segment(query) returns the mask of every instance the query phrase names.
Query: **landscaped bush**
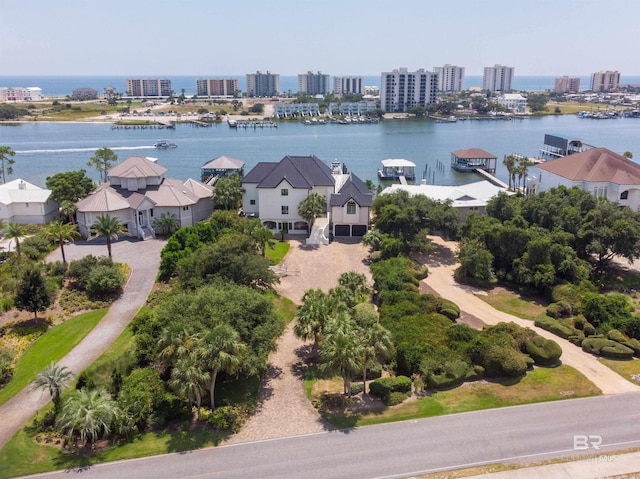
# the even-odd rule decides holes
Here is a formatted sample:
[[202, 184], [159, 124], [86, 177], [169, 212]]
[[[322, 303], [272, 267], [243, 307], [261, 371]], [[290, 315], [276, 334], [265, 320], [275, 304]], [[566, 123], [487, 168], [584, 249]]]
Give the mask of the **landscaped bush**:
[[68, 272], [68, 276], [72, 279], [76, 280], [78, 287], [83, 290], [86, 290], [86, 285], [93, 270], [99, 266], [113, 266], [113, 261], [107, 257], [98, 258], [92, 255], [89, 255], [79, 260], [72, 261], [69, 265]]
[[363, 384], [359, 382], [357, 383], [351, 383], [350, 387], [351, 389], [351, 393], [352, 395], [356, 395], [362, 393], [363, 391]]
[[225, 406], [219, 407], [212, 411], [202, 408], [200, 410], [200, 420], [205, 421], [212, 425], [216, 430], [224, 430], [236, 433], [239, 431], [248, 418], [249, 414], [249, 408], [245, 405], [236, 405], [234, 406]]
[[545, 338], [537, 334], [535, 337], [525, 343], [526, 351], [535, 362], [535, 364], [546, 367], [553, 366], [557, 364], [562, 353], [561, 347], [554, 341]]
[[639, 339], [631, 338], [622, 343], [625, 346], [633, 350], [636, 356], [640, 356], [640, 343]]
[[539, 317], [535, 320], [534, 325], [551, 332], [562, 338], [566, 339], [577, 334], [577, 330], [566, 325], [557, 320], [542, 316], [544, 317]]
[[91, 299], [102, 299], [112, 297], [120, 292], [125, 283], [126, 279], [120, 268], [116, 265], [106, 266], [108, 265], [99, 265], [92, 270], [87, 279], [86, 286], [87, 293]]
[[546, 314], [551, 317], [556, 319], [559, 318], [568, 317], [573, 314], [573, 307], [568, 303], [564, 301], [558, 301], [560, 302], [550, 303], [546, 310]]
[[621, 343], [624, 343], [628, 338], [623, 334], [619, 331], [615, 329], [612, 329], [607, 332], [607, 338], [614, 341]]
[[369, 386], [371, 396], [380, 398], [384, 400], [390, 396], [390, 394], [394, 392], [407, 393], [411, 393], [411, 379], [405, 376], [398, 376], [394, 378], [392, 377], [380, 378], [371, 382]]
[[582, 349], [586, 352], [614, 359], [631, 359], [634, 353], [633, 349], [625, 346], [615, 341], [601, 337], [593, 337], [587, 338], [582, 342]]
[[404, 400], [408, 398], [410, 396], [406, 393], [398, 392], [391, 392], [387, 398], [384, 401], [386, 406], [393, 406], [399, 404], [401, 404]]

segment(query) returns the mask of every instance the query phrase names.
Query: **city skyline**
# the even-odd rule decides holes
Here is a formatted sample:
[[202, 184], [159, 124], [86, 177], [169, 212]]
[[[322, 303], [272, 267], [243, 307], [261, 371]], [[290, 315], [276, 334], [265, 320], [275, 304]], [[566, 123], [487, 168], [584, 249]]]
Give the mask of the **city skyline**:
[[190, 74], [206, 76], [217, 75], [242, 75], [259, 70], [294, 76], [309, 71], [321, 71], [332, 76], [371, 75], [401, 67], [413, 70], [448, 64], [463, 66], [468, 76], [481, 75], [484, 67], [496, 64], [513, 66], [517, 75], [573, 76], [588, 75], [599, 70], [617, 70], [624, 76], [640, 75], [640, 59], [628, 49], [640, 10], [640, 2], [612, 0], [605, 5], [595, 0], [542, 0], [518, 3], [517, 9], [509, 0], [460, 0], [454, 8], [419, 0], [386, 1], [382, 0], [312, 1], [276, 0], [269, 2], [250, 1], [241, 8], [229, 0], [169, 2], [165, 0], [130, 2], [115, 0], [106, 7], [79, 0], [49, 2], [42, 0], [22, 0], [19, 9], [9, 8], [14, 2], [0, 0], [4, 13], [0, 19], [0, 59], [4, 75], [100, 75], [165, 76]]

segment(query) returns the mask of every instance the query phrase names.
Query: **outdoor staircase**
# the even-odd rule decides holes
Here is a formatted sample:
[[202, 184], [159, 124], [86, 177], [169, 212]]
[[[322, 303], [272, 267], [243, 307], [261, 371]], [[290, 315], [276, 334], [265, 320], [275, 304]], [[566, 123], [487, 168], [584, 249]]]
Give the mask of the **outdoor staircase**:
[[143, 241], [148, 239], [152, 239], [155, 238], [155, 231], [151, 228], [147, 226], [146, 226], [139, 228], [141, 238]]
[[329, 219], [328, 215], [323, 218], [317, 218], [314, 223], [311, 232], [309, 236], [306, 240], [306, 245], [328, 245], [329, 243], [328, 233]]

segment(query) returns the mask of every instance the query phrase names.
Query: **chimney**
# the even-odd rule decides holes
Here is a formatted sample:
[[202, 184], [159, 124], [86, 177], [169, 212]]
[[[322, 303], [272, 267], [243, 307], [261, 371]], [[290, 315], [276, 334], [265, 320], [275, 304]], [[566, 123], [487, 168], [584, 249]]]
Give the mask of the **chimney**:
[[18, 186], [19, 189], [22, 190], [26, 190], [26, 183], [22, 180], [21, 180]]

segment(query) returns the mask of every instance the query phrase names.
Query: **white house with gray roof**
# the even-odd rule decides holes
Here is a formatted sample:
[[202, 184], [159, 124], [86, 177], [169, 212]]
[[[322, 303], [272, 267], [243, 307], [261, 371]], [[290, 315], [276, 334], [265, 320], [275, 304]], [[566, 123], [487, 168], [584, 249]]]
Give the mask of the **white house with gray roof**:
[[243, 192], [243, 210], [245, 214], [258, 216], [264, 225], [276, 233], [281, 231], [294, 234], [308, 234], [308, 222], [298, 214], [298, 206], [309, 194], [318, 193], [326, 199], [325, 216], [317, 219], [311, 237], [311, 242], [326, 243], [330, 233], [340, 236], [360, 236], [368, 230], [372, 194], [355, 174], [344, 174], [340, 171], [336, 173], [325, 163], [312, 154], [311, 156], [286, 156], [279, 162], [260, 162], [242, 180]]
[[85, 236], [89, 236], [89, 230], [99, 216], [106, 214], [117, 217], [127, 229], [129, 235], [144, 239], [154, 236], [153, 223], [155, 219], [166, 213], [171, 214], [177, 218], [180, 227], [193, 225], [198, 221], [206, 220], [213, 213], [212, 188], [192, 179], [182, 180], [165, 178], [166, 168], [146, 158], [135, 156], [127, 159], [110, 169], [108, 173], [108, 181], [102, 184], [88, 196], [77, 203], [77, 213], [79, 232]]

